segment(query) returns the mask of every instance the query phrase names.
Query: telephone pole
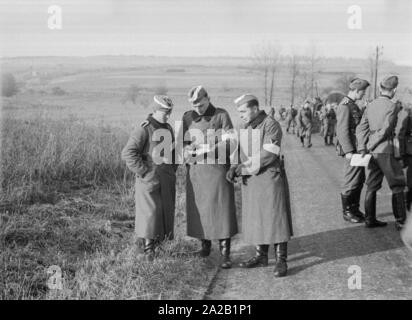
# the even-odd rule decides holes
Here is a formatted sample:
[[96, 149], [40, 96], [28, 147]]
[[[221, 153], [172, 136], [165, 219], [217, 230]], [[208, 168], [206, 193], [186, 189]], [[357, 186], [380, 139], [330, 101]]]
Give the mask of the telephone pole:
[[378, 66], [379, 56], [383, 54], [382, 53], [383, 46], [379, 47], [380, 46], [376, 46], [376, 50], [375, 67], [375, 72], [374, 83], [374, 97], [376, 100], [378, 93], [377, 85], [378, 71]]

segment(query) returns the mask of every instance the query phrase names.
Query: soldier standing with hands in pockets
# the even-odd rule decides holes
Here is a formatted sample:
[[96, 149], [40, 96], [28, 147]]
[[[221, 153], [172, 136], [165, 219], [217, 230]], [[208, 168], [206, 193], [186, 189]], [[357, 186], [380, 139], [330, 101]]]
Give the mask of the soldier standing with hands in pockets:
[[[153, 111], [143, 123], [135, 128], [122, 152], [122, 158], [126, 163], [127, 167], [136, 175], [135, 190], [135, 205], [136, 209], [135, 224], [135, 233], [137, 237], [144, 239], [144, 252], [148, 261], [154, 258], [155, 243], [167, 238], [173, 239], [174, 224], [176, 171], [177, 166], [173, 164], [174, 160], [174, 150], [173, 148], [174, 136], [172, 127], [167, 123], [173, 108], [173, 102], [169, 97], [160, 95], [154, 96]], [[161, 150], [159, 155], [162, 159], [156, 159], [155, 148], [162, 142], [154, 140], [157, 130], [164, 130], [162, 134], [167, 134], [171, 141], [164, 145], [171, 149]]]

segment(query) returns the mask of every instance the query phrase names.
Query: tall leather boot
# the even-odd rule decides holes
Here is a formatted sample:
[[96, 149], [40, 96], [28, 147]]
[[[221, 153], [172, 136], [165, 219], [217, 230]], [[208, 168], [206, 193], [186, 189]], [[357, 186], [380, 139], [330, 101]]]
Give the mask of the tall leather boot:
[[244, 268], [248, 268], [263, 267], [268, 265], [268, 255], [269, 245], [257, 245], [256, 248], [256, 255], [247, 261], [240, 263], [240, 267]]
[[195, 256], [202, 257], [206, 257], [210, 255], [212, 242], [211, 240], [203, 239], [201, 239], [201, 248], [200, 250], [195, 252], [194, 255]]
[[312, 147], [311, 138], [311, 136], [307, 137], [308, 144], [307, 147], [308, 148]]
[[405, 200], [406, 204], [406, 208], [409, 212], [411, 208], [412, 198], [412, 188], [411, 189], [407, 189], [409, 190], [406, 192]]
[[387, 225], [387, 223], [385, 222], [380, 221], [376, 219], [376, 191], [367, 191], [365, 197], [365, 226], [368, 228], [383, 227]]
[[274, 269], [274, 273], [275, 277], [283, 277], [287, 275], [287, 242], [282, 242], [284, 243], [279, 243], [274, 245], [275, 249], [276, 264]]
[[329, 136], [329, 145], [334, 145], [333, 138], [333, 136]]
[[356, 214], [353, 213], [353, 207], [352, 203], [353, 196], [352, 194], [348, 196], [341, 194], [341, 198], [343, 215], [343, 219], [352, 223], [360, 223], [364, 221], [364, 220], [359, 218]]
[[154, 239], [150, 239], [146, 238], [144, 240], [144, 254], [147, 261], [153, 261], [154, 259], [155, 252], [154, 251], [154, 246], [155, 242]]
[[301, 135], [300, 139], [302, 146], [303, 148], [304, 146], [304, 137], [302, 136]]
[[405, 198], [403, 192], [399, 192], [399, 193], [392, 194], [392, 207], [394, 216], [396, 221], [395, 224], [397, 230], [401, 230], [404, 225], [406, 218]]
[[328, 136], [325, 136], [324, 139], [324, 143], [326, 147], [328, 144]]
[[362, 188], [357, 188], [359, 189], [355, 189], [352, 194], [352, 201], [351, 205], [352, 209], [352, 213], [358, 217], [362, 221], [360, 222], [364, 222], [365, 218], [365, 214], [359, 209], [360, 205], [360, 200]]
[[221, 256], [222, 258], [220, 266], [223, 269], [228, 269], [232, 267], [232, 263], [230, 257], [231, 239], [229, 238], [225, 239], [223, 239], [219, 240], [219, 244]]

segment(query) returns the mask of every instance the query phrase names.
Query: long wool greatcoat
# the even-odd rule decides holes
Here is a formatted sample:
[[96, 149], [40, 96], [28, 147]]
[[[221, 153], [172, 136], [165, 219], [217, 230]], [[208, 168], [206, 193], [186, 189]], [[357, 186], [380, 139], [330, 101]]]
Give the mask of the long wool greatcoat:
[[310, 108], [300, 108], [299, 112], [298, 113], [297, 120], [299, 136], [308, 138], [311, 136], [313, 124], [312, 126], [312, 117], [313, 119], [312, 113], [312, 109]]
[[170, 125], [160, 123], [149, 115], [148, 119], [139, 126], [132, 132], [128, 141], [122, 152], [122, 159], [125, 160], [128, 168], [135, 173], [136, 177], [135, 186], [135, 205], [136, 209], [135, 224], [135, 232], [137, 237], [162, 240], [166, 238], [172, 239], [174, 234], [174, 220], [176, 184], [176, 166], [172, 164], [174, 156], [173, 144], [167, 144], [171, 149], [167, 152], [160, 153], [160, 156], [168, 158], [169, 162], [161, 164], [154, 163], [153, 156], [153, 148], [162, 141], [152, 141], [152, 137], [155, 130], [160, 129], [168, 130], [174, 142], [174, 136], [173, 131]]
[[328, 110], [324, 109], [322, 111], [322, 121], [324, 129], [323, 134], [324, 137], [331, 136], [332, 138], [335, 134], [336, 120], [336, 115], [335, 110], [332, 108]]
[[[288, 241], [293, 234], [289, 190], [287, 178], [282, 159], [279, 158], [279, 153], [275, 153], [267, 150], [269, 146], [274, 145], [280, 148], [281, 144], [282, 134], [281, 126], [276, 120], [269, 116], [262, 110], [256, 118], [250, 123], [245, 126], [249, 131], [253, 129], [259, 130], [260, 136], [260, 143], [259, 147], [260, 157], [260, 169], [254, 174], [243, 177], [242, 190], [242, 230], [244, 241], [251, 244], [268, 244], [279, 243]], [[247, 153], [242, 151], [243, 148], [241, 143], [241, 153]], [[253, 150], [250, 145], [247, 150]], [[249, 139], [249, 145], [252, 139]]]
[[[221, 239], [230, 238], [238, 232], [233, 185], [226, 180], [226, 173], [230, 166], [230, 162], [228, 158], [226, 164], [209, 164], [193, 163], [187, 166], [186, 202], [187, 216], [187, 235], [200, 239]], [[189, 129], [200, 129], [206, 138], [208, 129], [213, 129], [217, 130], [222, 129], [227, 130], [234, 129], [229, 115], [224, 109], [215, 108], [211, 103], [203, 116], [201, 116], [193, 110], [185, 113], [183, 117], [183, 134], [185, 135]], [[218, 133], [218, 138], [221, 144], [221, 138]]]

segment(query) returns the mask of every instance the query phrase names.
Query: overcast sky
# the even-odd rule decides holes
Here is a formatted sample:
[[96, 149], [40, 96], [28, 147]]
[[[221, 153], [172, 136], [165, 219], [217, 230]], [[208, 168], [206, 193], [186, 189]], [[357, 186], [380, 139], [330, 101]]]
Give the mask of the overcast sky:
[[[295, 51], [302, 54], [311, 43], [316, 43], [318, 53], [324, 56], [336, 56], [365, 58], [377, 44], [384, 46], [384, 57], [399, 63], [412, 64], [412, 1], [408, 0], [214, 0], [92, 0], [60, 0], [46, 1], [0, 0], [0, 52], [2, 56], [69, 55], [79, 56], [109, 54], [183, 56], [250, 56], [253, 47], [265, 41], [279, 42], [285, 55]], [[347, 27], [348, 14], [347, 9], [352, 5], [358, 5], [362, 10], [362, 30], [352, 30]], [[48, 7], [55, 4], [62, 8], [62, 30], [50, 30], [47, 23], [49, 18]]]

